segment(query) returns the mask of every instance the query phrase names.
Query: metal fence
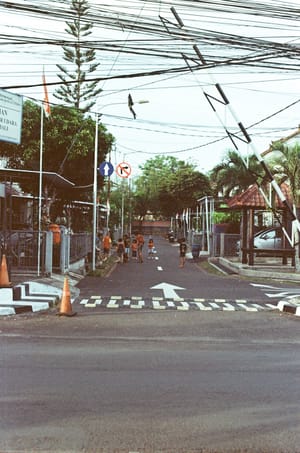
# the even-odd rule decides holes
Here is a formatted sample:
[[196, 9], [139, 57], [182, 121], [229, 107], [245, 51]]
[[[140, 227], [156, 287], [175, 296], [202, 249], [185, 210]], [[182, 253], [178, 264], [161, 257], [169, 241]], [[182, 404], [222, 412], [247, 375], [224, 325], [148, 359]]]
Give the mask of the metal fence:
[[[13, 230], [5, 233], [1, 232], [1, 255], [5, 253], [9, 268], [20, 270], [33, 270], [37, 269], [39, 257], [42, 271], [45, 264], [46, 238], [46, 232], [40, 232], [40, 245], [39, 242], [39, 232], [29, 230], [27, 231]], [[39, 244], [40, 246], [40, 254], [39, 256], [38, 249]]]
[[[1, 243], [1, 252], [6, 254], [8, 264], [9, 268], [15, 272], [22, 272], [25, 270], [35, 271], [36, 269], [42, 273], [50, 273], [54, 270], [62, 273], [66, 272], [81, 262], [92, 253], [92, 233], [71, 233], [62, 229], [59, 244], [53, 244], [53, 233], [49, 231], [45, 232], [41, 232], [39, 264], [38, 261], [38, 231], [12, 231], [6, 234], [0, 233]], [[238, 249], [237, 245], [240, 238], [240, 234], [223, 234], [225, 233], [207, 235], [200, 232], [195, 233], [189, 232], [187, 237], [188, 241], [191, 246], [195, 243], [199, 244], [202, 254], [206, 253], [211, 256], [238, 256]]]
[[81, 259], [86, 257], [92, 250], [92, 234], [90, 233], [75, 233], [70, 235], [70, 263], [73, 263]]
[[219, 256], [226, 257], [237, 256], [239, 252], [238, 246], [238, 242], [240, 239], [240, 234], [234, 234], [220, 233], [213, 235], [212, 248], [212, 253], [215, 257]]
[[[39, 232], [30, 230], [23, 231], [17, 230], [13, 230], [9, 232], [0, 232], [1, 250], [1, 257], [5, 253], [9, 271], [22, 273], [27, 271], [41, 273], [51, 273], [53, 270], [64, 273], [75, 263], [81, 261], [92, 252], [92, 235], [89, 233], [79, 233], [71, 234], [64, 230], [61, 231], [59, 243], [53, 241], [53, 232], [49, 231], [44, 232], [40, 232], [40, 241], [39, 240]], [[40, 242], [40, 254], [38, 248]]]
[[200, 253], [205, 254], [216, 257], [221, 256], [238, 256], [238, 241], [240, 241], [240, 234], [212, 233], [208, 234], [205, 232], [192, 232], [192, 231], [187, 234], [189, 244], [190, 244], [192, 251], [194, 247], [199, 246]]

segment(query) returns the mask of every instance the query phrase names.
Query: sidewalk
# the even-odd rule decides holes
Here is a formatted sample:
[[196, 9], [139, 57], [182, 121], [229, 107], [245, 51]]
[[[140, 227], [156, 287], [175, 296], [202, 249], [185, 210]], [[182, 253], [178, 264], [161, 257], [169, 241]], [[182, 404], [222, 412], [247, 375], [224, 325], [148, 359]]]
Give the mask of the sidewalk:
[[[11, 286], [0, 288], [0, 316], [16, 315], [20, 313], [31, 312], [46, 311], [56, 306], [61, 300], [66, 276], [58, 274], [54, 274], [50, 277], [39, 277], [28, 274], [23, 275], [19, 274], [11, 275]], [[80, 276], [74, 275], [67, 275], [72, 303], [79, 295], [80, 291], [76, 286], [79, 280]]]
[[232, 257], [228, 258], [220, 257], [218, 258], [209, 258], [209, 261], [213, 262], [215, 261], [225, 268], [234, 273], [236, 273], [242, 276], [264, 278], [269, 278], [279, 280], [284, 280], [291, 281], [300, 282], [300, 272], [295, 271], [295, 268], [289, 264], [283, 266], [281, 258], [259, 257], [255, 257], [255, 264], [251, 266], [247, 264], [243, 264], [239, 261], [238, 257]]
[[[288, 264], [283, 266], [281, 258], [272, 258], [256, 257], [256, 263], [252, 266], [239, 262], [237, 256], [229, 259], [220, 257], [218, 258], [208, 258], [209, 262], [213, 265], [219, 266], [225, 270], [242, 276], [253, 278], [263, 278], [278, 281], [300, 282], [300, 270], [298, 273], [294, 267]], [[279, 302], [277, 306], [280, 311], [290, 313], [300, 317], [300, 296], [295, 296], [288, 299], [284, 299]]]

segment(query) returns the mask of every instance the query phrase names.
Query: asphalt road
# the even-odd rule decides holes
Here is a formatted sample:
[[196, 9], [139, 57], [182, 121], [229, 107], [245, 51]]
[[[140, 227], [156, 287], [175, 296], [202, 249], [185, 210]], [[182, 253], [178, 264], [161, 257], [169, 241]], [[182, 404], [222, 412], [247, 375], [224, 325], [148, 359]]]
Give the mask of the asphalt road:
[[1, 348], [0, 353], [0, 401], [1, 405], [0, 426], [0, 452], [6, 452], [170, 452], [191, 453], [200, 452], [295, 453], [300, 451], [300, 390], [299, 383], [300, 361], [300, 339], [298, 318], [273, 312], [245, 313], [214, 312], [138, 311], [116, 311], [98, 312], [86, 311], [71, 318], [59, 317], [52, 313], [31, 316], [24, 315], [0, 321]]
[[166, 289], [152, 287], [166, 282], [181, 287], [172, 290], [186, 300], [190, 298], [224, 298], [228, 300], [243, 298], [264, 305], [271, 300], [267, 293], [283, 291], [278, 283], [266, 282], [266, 287], [254, 286], [251, 281], [234, 276], [212, 275], [188, 261], [183, 269], [179, 268], [178, 248], [161, 239], [157, 242], [157, 259], [121, 264], [106, 278], [85, 278], [80, 282], [81, 296], [74, 304], [77, 317], [56, 317], [56, 310], [38, 314], [27, 314], [0, 319], [0, 452], [29, 452], [174, 453], [235, 453], [300, 453], [300, 351], [299, 318], [273, 310], [257, 311], [135, 310], [130, 307], [112, 310], [99, 304], [90, 309], [79, 302], [83, 298], [119, 296], [123, 300], [134, 297], [149, 299], [159, 295], [163, 300]]
[[[179, 251], [177, 243], [170, 244], [166, 239], [154, 237], [157, 253], [154, 260], [147, 260], [147, 246], [144, 247], [144, 262], [140, 264], [133, 260], [125, 264], [116, 264], [117, 268], [106, 278], [87, 277], [79, 283], [82, 298], [88, 298], [94, 295], [104, 296], [137, 297], [149, 298], [158, 297], [165, 297], [164, 291], [153, 287], [164, 283], [182, 288], [175, 290], [176, 296], [186, 299], [197, 298], [211, 299], [222, 298], [228, 300], [245, 299], [256, 302], [265, 302], [270, 301], [264, 292], [259, 288], [251, 285], [249, 281], [236, 275], [227, 276], [210, 274], [202, 269], [192, 260], [187, 260], [185, 267], [179, 269]], [[268, 286], [271, 281], [267, 281]]]

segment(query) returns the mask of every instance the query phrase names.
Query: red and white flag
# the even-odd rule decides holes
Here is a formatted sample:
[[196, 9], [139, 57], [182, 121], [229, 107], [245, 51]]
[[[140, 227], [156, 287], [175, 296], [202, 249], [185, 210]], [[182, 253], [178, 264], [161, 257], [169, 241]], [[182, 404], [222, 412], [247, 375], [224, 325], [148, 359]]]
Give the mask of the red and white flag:
[[44, 70], [43, 69], [42, 81], [43, 79], [44, 94], [44, 98], [43, 102], [44, 106], [44, 110], [46, 117], [49, 117], [51, 113], [49, 101], [47, 86], [46, 81]]

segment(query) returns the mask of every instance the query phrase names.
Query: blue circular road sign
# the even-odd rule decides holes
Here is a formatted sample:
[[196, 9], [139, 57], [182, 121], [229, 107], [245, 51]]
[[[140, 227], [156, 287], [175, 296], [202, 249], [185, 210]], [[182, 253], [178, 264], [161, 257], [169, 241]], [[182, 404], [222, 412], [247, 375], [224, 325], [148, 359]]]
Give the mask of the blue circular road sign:
[[108, 176], [108, 177], [111, 176], [114, 171], [114, 169], [113, 165], [109, 162], [105, 162], [107, 161], [101, 163], [98, 170], [101, 175], [105, 177]]

